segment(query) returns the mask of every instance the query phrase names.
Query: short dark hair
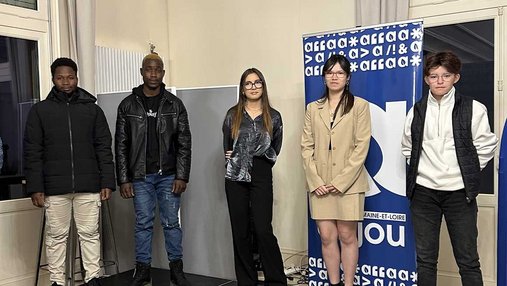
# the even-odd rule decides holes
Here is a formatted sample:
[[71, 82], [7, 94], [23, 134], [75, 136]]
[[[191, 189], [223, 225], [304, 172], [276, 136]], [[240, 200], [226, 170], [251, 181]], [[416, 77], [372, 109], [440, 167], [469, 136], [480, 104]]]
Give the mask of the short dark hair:
[[150, 61], [156, 61], [160, 63], [162, 67], [163, 68], [164, 68], [164, 64], [162, 59], [158, 54], [153, 52], [149, 54], [144, 57], [142, 63], [142, 67], [144, 67], [147, 62]]
[[61, 66], [66, 66], [72, 68], [76, 74], [78, 70], [77, 65], [72, 59], [64, 57], [60, 57], [62, 58], [57, 58], [51, 65], [51, 73], [53, 78], [55, 74], [57, 68]]
[[461, 61], [456, 54], [450, 51], [445, 51], [432, 54], [427, 56], [425, 65], [424, 70], [424, 76], [428, 76], [431, 69], [441, 66], [447, 69], [451, 73], [455, 74], [459, 74], [461, 69]]

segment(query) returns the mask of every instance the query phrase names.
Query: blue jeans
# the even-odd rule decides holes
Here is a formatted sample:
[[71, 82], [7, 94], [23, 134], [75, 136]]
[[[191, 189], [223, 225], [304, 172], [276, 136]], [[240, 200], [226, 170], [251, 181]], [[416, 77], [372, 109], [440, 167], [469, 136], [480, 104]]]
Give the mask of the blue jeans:
[[478, 231], [477, 226], [477, 200], [467, 203], [465, 190], [453, 191], [440, 191], [426, 188], [417, 184], [410, 206], [415, 236], [417, 258], [418, 286], [435, 286], [437, 279], [437, 264], [438, 260], [440, 229], [443, 215], [445, 218], [455, 258], [457, 263], [463, 286], [481, 286], [483, 283], [477, 248]]
[[148, 174], [145, 179], [137, 180], [133, 181], [134, 193], [135, 195], [133, 201], [136, 215], [135, 238], [136, 261], [143, 263], [150, 264], [151, 260], [153, 228], [155, 215], [156, 202], [158, 202], [159, 213], [165, 239], [165, 246], [169, 261], [174, 261], [182, 258], [182, 231], [180, 226], [178, 214], [180, 206], [180, 195], [175, 195], [172, 190], [175, 175], [166, 176], [155, 174]]

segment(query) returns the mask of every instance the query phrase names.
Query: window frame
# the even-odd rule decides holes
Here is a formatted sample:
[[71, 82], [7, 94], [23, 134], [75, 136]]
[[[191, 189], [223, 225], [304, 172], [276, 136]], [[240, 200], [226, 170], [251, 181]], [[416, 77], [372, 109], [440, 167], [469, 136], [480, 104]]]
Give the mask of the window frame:
[[[52, 27], [49, 26], [49, 8], [47, 0], [38, 0], [38, 10], [33, 10], [0, 3], [0, 35], [10, 37], [37, 41], [38, 49], [38, 67], [39, 71], [40, 99], [44, 99], [52, 86], [49, 66], [51, 62], [51, 57], [56, 49], [50, 47], [51, 35], [51, 31]], [[53, 11], [55, 9], [51, 7]]]
[[[476, 11], [464, 12], [428, 17], [424, 18], [424, 28], [457, 24], [485, 20], [494, 20], [494, 93], [493, 97], [494, 103], [494, 116], [493, 120], [494, 124], [493, 132], [500, 138], [507, 112], [507, 101], [503, 100], [502, 91], [497, 88], [503, 74], [500, 69], [505, 65], [505, 59], [500, 57], [500, 51], [506, 51], [505, 40], [501, 41], [501, 33], [506, 33], [505, 21], [499, 13], [497, 8], [491, 8]], [[494, 184], [494, 194], [480, 194], [479, 199], [485, 203], [490, 204], [495, 200], [498, 192], [498, 185]], [[494, 159], [494, 167], [496, 171], [498, 167], [498, 149]], [[494, 172], [494, 177], [495, 183], [498, 179], [498, 172]]]

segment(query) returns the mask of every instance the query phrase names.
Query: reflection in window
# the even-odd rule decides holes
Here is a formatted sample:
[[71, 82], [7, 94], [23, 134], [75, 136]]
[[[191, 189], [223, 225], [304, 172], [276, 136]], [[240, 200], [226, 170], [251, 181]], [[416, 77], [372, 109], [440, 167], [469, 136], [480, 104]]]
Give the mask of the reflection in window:
[[[494, 131], [494, 20], [487, 20], [470, 22], [425, 28], [424, 39], [424, 54], [447, 50], [451, 51], [458, 55], [462, 62], [461, 79], [455, 86], [458, 91], [463, 94], [472, 97], [483, 104], [487, 107], [490, 126]], [[482, 173], [481, 193], [494, 194], [494, 164], [492, 159]], [[428, 93], [428, 86], [424, 85], [424, 94]]]
[[21, 188], [20, 182], [23, 177], [23, 136], [26, 118], [31, 107], [40, 97], [39, 83], [38, 56], [37, 42], [35, 41], [0, 36], [0, 136], [2, 143], [2, 165], [0, 171], [0, 199], [8, 197], [14, 192], [19, 193], [15, 188]]
[[37, 10], [37, 0], [0, 0], [0, 3], [19, 7], [24, 8], [35, 10]]

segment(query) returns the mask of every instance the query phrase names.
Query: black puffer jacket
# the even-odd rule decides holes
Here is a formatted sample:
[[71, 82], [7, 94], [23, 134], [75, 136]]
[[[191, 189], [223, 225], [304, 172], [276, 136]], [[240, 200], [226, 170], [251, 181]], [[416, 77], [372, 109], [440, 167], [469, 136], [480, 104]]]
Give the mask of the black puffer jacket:
[[[131, 182], [135, 179], [143, 179], [146, 175], [147, 117], [141, 98], [143, 85], [133, 89], [133, 93], [124, 99], [119, 105], [116, 124], [115, 143], [115, 150], [118, 184]], [[177, 179], [183, 180], [188, 182], [191, 162], [191, 136], [187, 112], [181, 100], [166, 90], [164, 85], [160, 86], [164, 90], [157, 114], [157, 132], [159, 145], [161, 173], [166, 175], [175, 174]]]
[[115, 189], [114, 166], [111, 148], [112, 140], [108, 125], [104, 114], [100, 107], [95, 104], [96, 98], [80, 87], [70, 98], [66, 94], [59, 92], [53, 88], [46, 99], [34, 105], [29, 112], [25, 130], [24, 145], [25, 173], [27, 181], [27, 192], [31, 194], [37, 192], [43, 192], [47, 195], [58, 195], [70, 193], [99, 192], [101, 188]]

